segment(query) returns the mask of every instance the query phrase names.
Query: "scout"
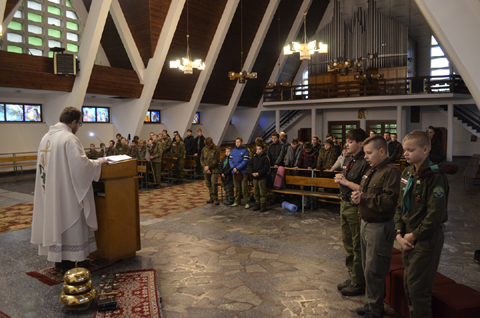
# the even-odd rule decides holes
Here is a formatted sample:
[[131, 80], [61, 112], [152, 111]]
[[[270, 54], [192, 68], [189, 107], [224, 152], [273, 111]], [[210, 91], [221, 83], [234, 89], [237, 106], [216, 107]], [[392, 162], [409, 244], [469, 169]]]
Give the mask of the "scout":
[[177, 179], [177, 183], [183, 183], [184, 171], [185, 144], [182, 140], [181, 142], [181, 138], [179, 134], [175, 134], [175, 140], [172, 144], [171, 149], [172, 155], [175, 161], [174, 163], [174, 167], [175, 175]]
[[[431, 304], [431, 295], [444, 241], [443, 223], [447, 222], [447, 198], [449, 189], [447, 181], [437, 165], [433, 165], [429, 158], [430, 148], [430, 138], [425, 132], [417, 130], [406, 135], [402, 142], [406, 161], [411, 165], [403, 171], [401, 177], [400, 194], [395, 216], [395, 222], [396, 238], [402, 249], [402, 260], [405, 268], [404, 281], [404, 287], [409, 306], [410, 316], [417, 318], [425, 318], [432, 317]], [[430, 176], [421, 178], [424, 170], [431, 171]]]
[[384, 309], [385, 287], [386, 277], [389, 271], [395, 235], [393, 219], [398, 201], [401, 171], [395, 165], [391, 164], [387, 152], [387, 143], [381, 135], [375, 135], [366, 139], [363, 144], [365, 159], [371, 167], [362, 178], [359, 190], [352, 193], [352, 203], [358, 204], [358, 209], [361, 219], [360, 240], [361, 244], [362, 262], [365, 280], [365, 295], [366, 305], [357, 309], [356, 313], [368, 317], [383, 317]]
[[202, 151], [200, 158], [200, 162], [203, 167], [206, 185], [209, 190], [210, 199], [205, 203], [214, 203], [215, 205], [219, 205], [218, 196], [218, 188], [217, 183], [219, 175], [219, 168], [220, 156], [219, 149], [213, 142], [212, 137], [206, 137], [205, 140], [205, 146]]
[[340, 190], [342, 198], [340, 209], [341, 220], [342, 238], [346, 252], [346, 264], [349, 274], [349, 278], [344, 282], [336, 286], [344, 296], [353, 296], [365, 294], [365, 281], [362, 266], [360, 240], [360, 224], [358, 214], [358, 206], [351, 203], [350, 201], [353, 190], [358, 190], [362, 178], [369, 166], [364, 158], [365, 154], [363, 150], [363, 141], [367, 138], [367, 134], [363, 129], [357, 128], [349, 131], [346, 136], [347, 141], [346, 146], [349, 156], [345, 158], [341, 174], [336, 174], [334, 181], [340, 184]]

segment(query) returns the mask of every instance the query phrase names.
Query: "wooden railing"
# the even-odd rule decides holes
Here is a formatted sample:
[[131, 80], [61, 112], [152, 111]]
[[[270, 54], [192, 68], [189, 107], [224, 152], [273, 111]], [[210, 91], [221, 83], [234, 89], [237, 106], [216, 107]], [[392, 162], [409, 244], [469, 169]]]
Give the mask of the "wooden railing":
[[450, 76], [415, 77], [405, 78], [381, 79], [372, 80], [340, 82], [320, 84], [301, 85], [288, 87], [277, 87], [264, 89], [264, 102], [285, 101], [311, 99], [337, 98], [352, 97], [386, 95], [432, 94], [443, 93], [454, 93], [469, 94], [468, 89], [459, 74]]

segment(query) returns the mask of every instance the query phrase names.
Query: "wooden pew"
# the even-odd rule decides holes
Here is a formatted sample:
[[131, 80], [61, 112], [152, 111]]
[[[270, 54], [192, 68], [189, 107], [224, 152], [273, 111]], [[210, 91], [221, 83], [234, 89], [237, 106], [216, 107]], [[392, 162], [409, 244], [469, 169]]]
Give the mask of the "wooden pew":
[[17, 168], [20, 167], [22, 176], [23, 174], [23, 167], [26, 166], [36, 166], [37, 162], [37, 155], [27, 155], [25, 156], [20, 156], [4, 157], [0, 157], [0, 163], [6, 163], [4, 164], [0, 164], [0, 168], [14, 168], [14, 171], [16, 175], [17, 173]]
[[[268, 189], [269, 193], [274, 193], [296, 195], [302, 195], [302, 213], [304, 213], [304, 204], [305, 196], [310, 196], [321, 199], [321, 201], [331, 203], [339, 204], [342, 198], [336, 193], [330, 193], [323, 191], [318, 191], [318, 189], [340, 189], [339, 185], [335, 183], [333, 177], [334, 173], [328, 173], [329, 177], [322, 177], [324, 176], [317, 177], [316, 175], [320, 175], [324, 172], [317, 170], [299, 169], [295, 171], [308, 171], [315, 175], [310, 177], [304, 176], [296, 176], [288, 174], [285, 175], [285, 186], [292, 185], [299, 186], [303, 186], [303, 189], [291, 189], [287, 188], [281, 189]], [[287, 168], [287, 170], [295, 170], [291, 168]]]

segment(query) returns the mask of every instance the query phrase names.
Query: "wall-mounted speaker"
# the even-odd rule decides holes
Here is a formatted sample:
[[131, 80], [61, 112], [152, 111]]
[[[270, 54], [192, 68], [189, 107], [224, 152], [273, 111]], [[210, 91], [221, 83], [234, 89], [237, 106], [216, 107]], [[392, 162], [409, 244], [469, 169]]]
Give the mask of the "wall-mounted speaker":
[[76, 75], [77, 71], [77, 64], [76, 55], [74, 54], [54, 54], [54, 74], [61, 75]]

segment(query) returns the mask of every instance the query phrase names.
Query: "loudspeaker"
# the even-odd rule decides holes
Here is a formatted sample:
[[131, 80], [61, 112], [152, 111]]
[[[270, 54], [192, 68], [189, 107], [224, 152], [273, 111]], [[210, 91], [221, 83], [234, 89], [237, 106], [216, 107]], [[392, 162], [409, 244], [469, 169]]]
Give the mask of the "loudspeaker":
[[77, 67], [76, 56], [75, 54], [54, 54], [54, 74], [61, 75], [76, 75], [77, 71]]

